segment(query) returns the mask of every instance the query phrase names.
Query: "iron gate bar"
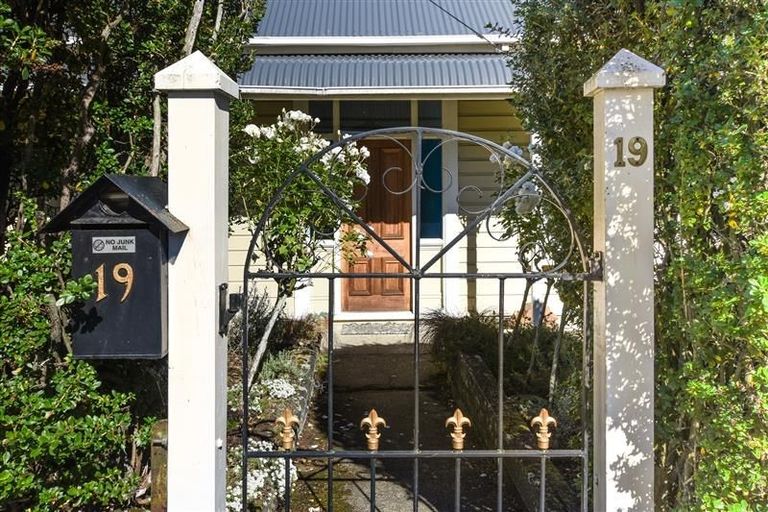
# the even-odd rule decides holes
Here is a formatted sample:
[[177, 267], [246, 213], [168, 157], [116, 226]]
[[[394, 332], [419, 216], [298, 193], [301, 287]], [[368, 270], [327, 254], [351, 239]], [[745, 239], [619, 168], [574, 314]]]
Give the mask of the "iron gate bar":
[[535, 171], [529, 170], [510, 188], [500, 196], [482, 213], [474, 217], [467, 225], [464, 229], [451, 240], [427, 262], [423, 270], [428, 269], [438, 261], [451, 249], [460, 241], [464, 239], [467, 235], [489, 218], [494, 213], [500, 210], [508, 200], [514, 197], [523, 184], [528, 181], [533, 177], [538, 175]]
[[[335, 278], [331, 276], [328, 280], [329, 293], [328, 294], [328, 325], [327, 329], [328, 333], [327, 362], [328, 367], [326, 372], [327, 386], [327, 430], [328, 434], [327, 443], [327, 451], [333, 451], [333, 354], [334, 332], [333, 326], [335, 305]], [[333, 512], [333, 460], [330, 456], [327, 460], [327, 512]]]
[[[497, 424], [497, 450], [503, 451], [504, 401], [504, 388], [503, 384], [504, 368], [504, 334], [505, 278], [499, 278], [499, 318], [497, 342], [498, 357], [497, 380], [497, 405], [498, 409]], [[503, 502], [503, 460], [500, 456], [497, 460], [497, 512], [502, 512]]]
[[[414, 276], [413, 282], [414, 296], [413, 294], [414, 312], [414, 394], [414, 450], [420, 450], [420, 438], [419, 434], [420, 420], [420, 388], [420, 366], [419, 368], [420, 360], [419, 317], [420, 311], [420, 277]], [[419, 494], [419, 459], [414, 457], [413, 464], [413, 491], [414, 495], [413, 508], [414, 512], [418, 512]], [[418, 240], [421, 237], [417, 237], [417, 248], [419, 247]], [[418, 257], [418, 248], [417, 250], [417, 259]], [[421, 216], [417, 215], [417, 219]]]
[[[327, 449], [284, 452], [250, 450], [248, 445], [249, 403], [247, 384], [248, 358], [243, 356], [243, 424], [241, 429], [243, 454], [242, 477], [242, 499], [244, 510], [247, 506], [247, 465], [250, 458], [285, 459], [285, 504], [289, 511], [291, 504], [291, 460], [301, 458], [327, 460], [328, 511], [333, 512], [334, 461], [369, 459], [371, 478], [371, 511], [376, 509], [376, 460], [381, 459], [413, 459], [413, 512], [419, 509], [419, 464], [421, 459], [453, 458], [455, 466], [454, 508], [459, 511], [461, 503], [461, 459], [497, 459], [497, 510], [503, 511], [503, 459], [526, 459], [539, 458], [541, 462], [540, 510], [545, 510], [546, 484], [546, 464], [548, 459], [575, 458], [582, 459], [582, 511], [586, 512], [589, 498], [589, 434], [586, 420], [588, 411], [587, 390], [591, 381], [591, 342], [589, 282], [602, 279], [602, 269], [587, 258], [569, 211], [538, 170], [518, 155], [492, 142], [472, 135], [441, 129], [405, 127], [375, 130], [355, 135], [330, 145], [305, 161], [278, 189], [260, 218], [252, 235], [244, 267], [243, 335], [242, 346], [244, 356], [248, 353], [249, 314], [248, 309], [249, 279], [277, 279], [328, 278], [327, 356]], [[413, 283], [412, 307], [414, 315], [414, 350], [413, 354], [414, 404], [413, 450], [380, 451], [334, 450], [334, 414], [333, 372], [335, 284], [337, 278], [347, 279], [378, 278], [410, 279]], [[422, 278], [497, 279], [499, 283], [498, 382], [498, 433], [496, 450], [420, 450], [420, 295]], [[573, 450], [503, 450], [504, 372], [505, 279], [583, 281], [582, 373], [581, 406], [582, 448]], [[289, 187], [302, 174], [306, 175], [335, 205], [400, 263], [407, 272], [393, 273], [293, 272], [250, 271], [258, 238], [267, 226], [270, 215]], [[357, 215], [354, 211], [309, 168], [329, 152], [344, 145], [374, 136], [382, 136], [395, 142], [411, 155], [411, 184], [402, 191], [393, 191], [383, 183], [388, 192], [399, 195], [414, 191], [415, 245], [410, 264]], [[499, 154], [514, 161], [526, 169], [522, 176], [499, 194], [487, 208], [473, 212], [465, 210], [473, 218], [458, 235], [450, 240], [422, 267], [420, 238], [422, 188], [435, 192], [424, 180], [421, 147], [425, 132], [441, 139], [439, 147], [450, 141], [466, 141], [475, 143], [487, 150], [500, 166], [503, 186], [504, 168]], [[522, 197], [520, 190], [526, 181], [536, 181], [551, 198], [538, 196], [560, 212], [570, 229], [571, 239], [567, 254], [560, 263], [543, 271], [503, 273], [476, 273], [426, 272], [460, 241], [484, 222], [492, 239], [500, 241], [490, 230], [491, 217], [513, 199]], [[561, 272], [575, 253], [580, 257], [582, 272]], [[413, 152], [394, 137], [410, 133]], [[471, 187], [461, 188], [459, 195]]]
[[376, 512], [376, 467], [375, 465], [376, 459], [371, 457], [370, 462], [370, 476], [371, 474], [370, 483], [370, 512]]
[[[583, 300], [582, 337], [582, 368], [581, 403], [581, 413], [582, 447], [586, 452], [589, 448], [589, 432], [587, 424], [587, 415], [589, 411], [588, 403], [587, 390], [590, 389], [592, 354], [591, 348], [592, 344], [592, 327], [590, 321], [592, 317], [589, 283], [585, 280], [582, 287]], [[586, 512], [588, 509], [589, 497], [589, 462], [587, 457], [585, 457], [582, 464], [582, 511]], [[602, 279], [602, 264], [598, 268]]]
[[542, 456], [540, 467], [540, 482], [539, 505], [539, 512], [546, 512], [546, 465], [547, 459]]
[[456, 457], [455, 462], [455, 471], [454, 508], [455, 512], [460, 512], [461, 492], [461, 459]]
[[384, 239], [377, 235], [373, 229], [364, 221], [350, 208], [331, 190], [313, 173], [307, 170], [305, 174], [317, 184], [324, 193], [354, 221], [356, 226], [360, 227], [365, 230], [368, 235], [394, 257], [405, 268], [412, 272], [413, 270], [410, 264], [405, 261], [402, 256], [389, 245]]
[[290, 452], [278, 451], [262, 451], [254, 450], [247, 453], [248, 458], [284, 458], [337, 459], [401, 459], [405, 458], [434, 459], [444, 458], [451, 459], [459, 458], [464, 459], [493, 458], [518, 459], [537, 459], [542, 457], [547, 459], [584, 458], [588, 456], [584, 450], [574, 449], [539, 450], [535, 449], [516, 449], [514, 450], [466, 450], [459, 452], [452, 450], [389, 450], [385, 451], [345, 450], [333, 451], [311, 450], [298, 450]]
[[287, 511], [290, 511], [291, 505], [291, 474], [290, 470], [291, 466], [291, 459], [286, 456], [285, 461], [285, 465], [284, 474], [285, 484], [284, 499]]
[[[415, 275], [412, 284], [413, 288], [414, 338], [414, 439], [414, 450], [420, 450], [420, 367], [420, 321], [420, 275]], [[421, 187], [420, 183], [421, 177], [421, 146], [423, 134], [422, 130], [417, 130], [415, 134], [414, 154], [411, 159], [412, 165], [412, 174], [416, 175], [414, 182], [420, 184], [415, 189], [415, 212], [411, 212], [415, 219], [415, 247], [415, 253], [413, 257], [416, 269], [420, 269], [421, 235]], [[418, 512], [419, 504], [419, 458], [413, 458], [413, 492], [414, 496], [413, 505], [413, 511]]]
[[410, 273], [365, 273], [321, 272], [249, 272], [249, 278], [262, 279], [336, 278], [352, 279], [371, 278], [398, 278], [402, 279], [411, 278], [428, 279], [433, 278], [486, 279], [529, 279], [533, 280], [546, 279], [552, 279], [562, 281], [602, 281], [602, 271], [599, 269], [588, 273], [558, 273], [536, 272], [494, 273], [449, 273], [439, 272], [424, 274], [417, 271]]
[[[256, 226], [247, 252], [244, 278], [246, 279], [258, 236], [263, 230], [270, 215], [290, 184], [302, 173], [312, 179], [331, 200], [351, 216], [356, 223], [368, 231], [376, 242], [387, 244], [377, 235], [331, 190], [313, 173], [309, 170], [309, 166], [315, 164], [326, 154], [339, 147], [371, 137], [410, 133], [416, 133], [419, 141], [424, 133], [455, 138], [460, 141], [469, 141], [485, 148], [491, 153], [499, 153], [513, 160], [528, 171], [500, 196], [480, 215], [456, 237], [439, 252], [440, 256], [450, 249], [472, 229], [480, 224], [484, 218], [495, 212], [509, 200], [525, 181], [535, 177], [557, 201], [562, 213], [563, 213], [571, 231], [576, 232], [569, 212], [563, 207], [559, 197], [539, 173], [525, 159], [501, 146], [486, 139], [469, 134], [445, 129], [414, 127], [397, 127], [380, 129], [359, 133], [336, 142], [319, 151], [302, 163], [300, 167], [289, 176], [266, 207]], [[576, 236], [575, 241], [578, 247], [584, 269], [586, 272], [586, 259], [580, 241]], [[398, 253], [390, 249], [390, 253], [400, 260]], [[428, 262], [427, 268], [434, 263], [434, 258]], [[406, 268], [410, 267], [407, 263], [400, 261]], [[417, 222], [421, 213], [417, 210]], [[417, 195], [421, 187], [416, 187]]]

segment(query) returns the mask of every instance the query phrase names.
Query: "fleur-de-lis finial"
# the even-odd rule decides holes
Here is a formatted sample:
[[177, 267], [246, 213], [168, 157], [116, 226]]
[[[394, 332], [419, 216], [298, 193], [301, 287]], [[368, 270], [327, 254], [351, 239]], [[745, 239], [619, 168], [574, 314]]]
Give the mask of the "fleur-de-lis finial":
[[464, 439], [466, 435], [464, 431], [464, 427], [471, 427], [471, 422], [469, 418], [463, 415], [462, 411], [457, 408], [452, 416], [447, 418], [445, 424], [446, 428], [453, 426], [453, 429], [451, 433], [452, 445], [453, 450], [463, 450], [464, 446]]
[[538, 416], [532, 419], [531, 424], [532, 427], [538, 427], [536, 435], [537, 439], [537, 445], [540, 450], [548, 450], [551, 433], [549, 430], [550, 426], [558, 426], [555, 418], [551, 417], [546, 409], [541, 409], [541, 410]]
[[377, 451], [379, 447], [379, 439], [382, 434], [378, 431], [379, 427], [387, 427], [386, 422], [384, 418], [379, 416], [375, 409], [371, 409], [369, 415], [362, 420], [359, 427], [364, 431], [367, 441], [367, 448], [371, 451]]
[[292, 411], [290, 408], [286, 408], [281, 416], [276, 419], [276, 424], [281, 425], [282, 429], [280, 434], [281, 442], [281, 447], [286, 450], [290, 450], [293, 448], [295, 439], [295, 428], [298, 428], [300, 420]]

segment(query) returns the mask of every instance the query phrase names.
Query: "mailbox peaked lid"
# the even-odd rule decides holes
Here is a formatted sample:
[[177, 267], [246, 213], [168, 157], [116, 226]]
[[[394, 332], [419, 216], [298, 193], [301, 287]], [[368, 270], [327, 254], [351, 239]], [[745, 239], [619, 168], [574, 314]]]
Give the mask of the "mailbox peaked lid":
[[112, 174], [100, 178], [77, 197], [45, 226], [44, 232], [56, 232], [80, 227], [109, 224], [117, 225], [158, 224], [174, 234], [188, 231], [188, 227], [166, 209], [168, 193], [167, 185], [161, 178]]

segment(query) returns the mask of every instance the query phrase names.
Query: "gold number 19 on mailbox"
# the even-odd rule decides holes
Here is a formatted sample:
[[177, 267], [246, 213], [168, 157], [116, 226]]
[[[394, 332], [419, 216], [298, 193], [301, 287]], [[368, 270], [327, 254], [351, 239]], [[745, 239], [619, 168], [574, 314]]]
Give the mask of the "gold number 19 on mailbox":
[[[127, 299], [132, 290], [134, 279], [134, 275], [133, 268], [127, 263], [116, 263], [112, 270], [112, 277], [114, 281], [126, 287], [120, 300], [121, 303]], [[106, 298], [108, 295], [105, 290], [105, 264], [101, 264], [95, 271], [97, 278], [97, 292], [96, 303]]]

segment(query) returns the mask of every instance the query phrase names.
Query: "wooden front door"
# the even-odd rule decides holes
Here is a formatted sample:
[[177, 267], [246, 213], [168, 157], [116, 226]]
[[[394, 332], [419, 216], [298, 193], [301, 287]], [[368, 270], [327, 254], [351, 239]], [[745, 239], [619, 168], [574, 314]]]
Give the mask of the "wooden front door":
[[[411, 264], [411, 193], [395, 194], [408, 188], [411, 183], [411, 161], [408, 151], [394, 141], [368, 140], [361, 143], [369, 149], [370, 155], [367, 163], [370, 180], [368, 191], [358, 213], [365, 222], [404, 260]], [[343, 311], [407, 311], [411, 309], [410, 280], [406, 278], [369, 278], [344, 279], [342, 306]], [[407, 271], [387, 249], [374, 240], [369, 240], [367, 255], [345, 264], [347, 273], [402, 273]], [[406, 148], [411, 147], [407, 141], [401, 141]]]

